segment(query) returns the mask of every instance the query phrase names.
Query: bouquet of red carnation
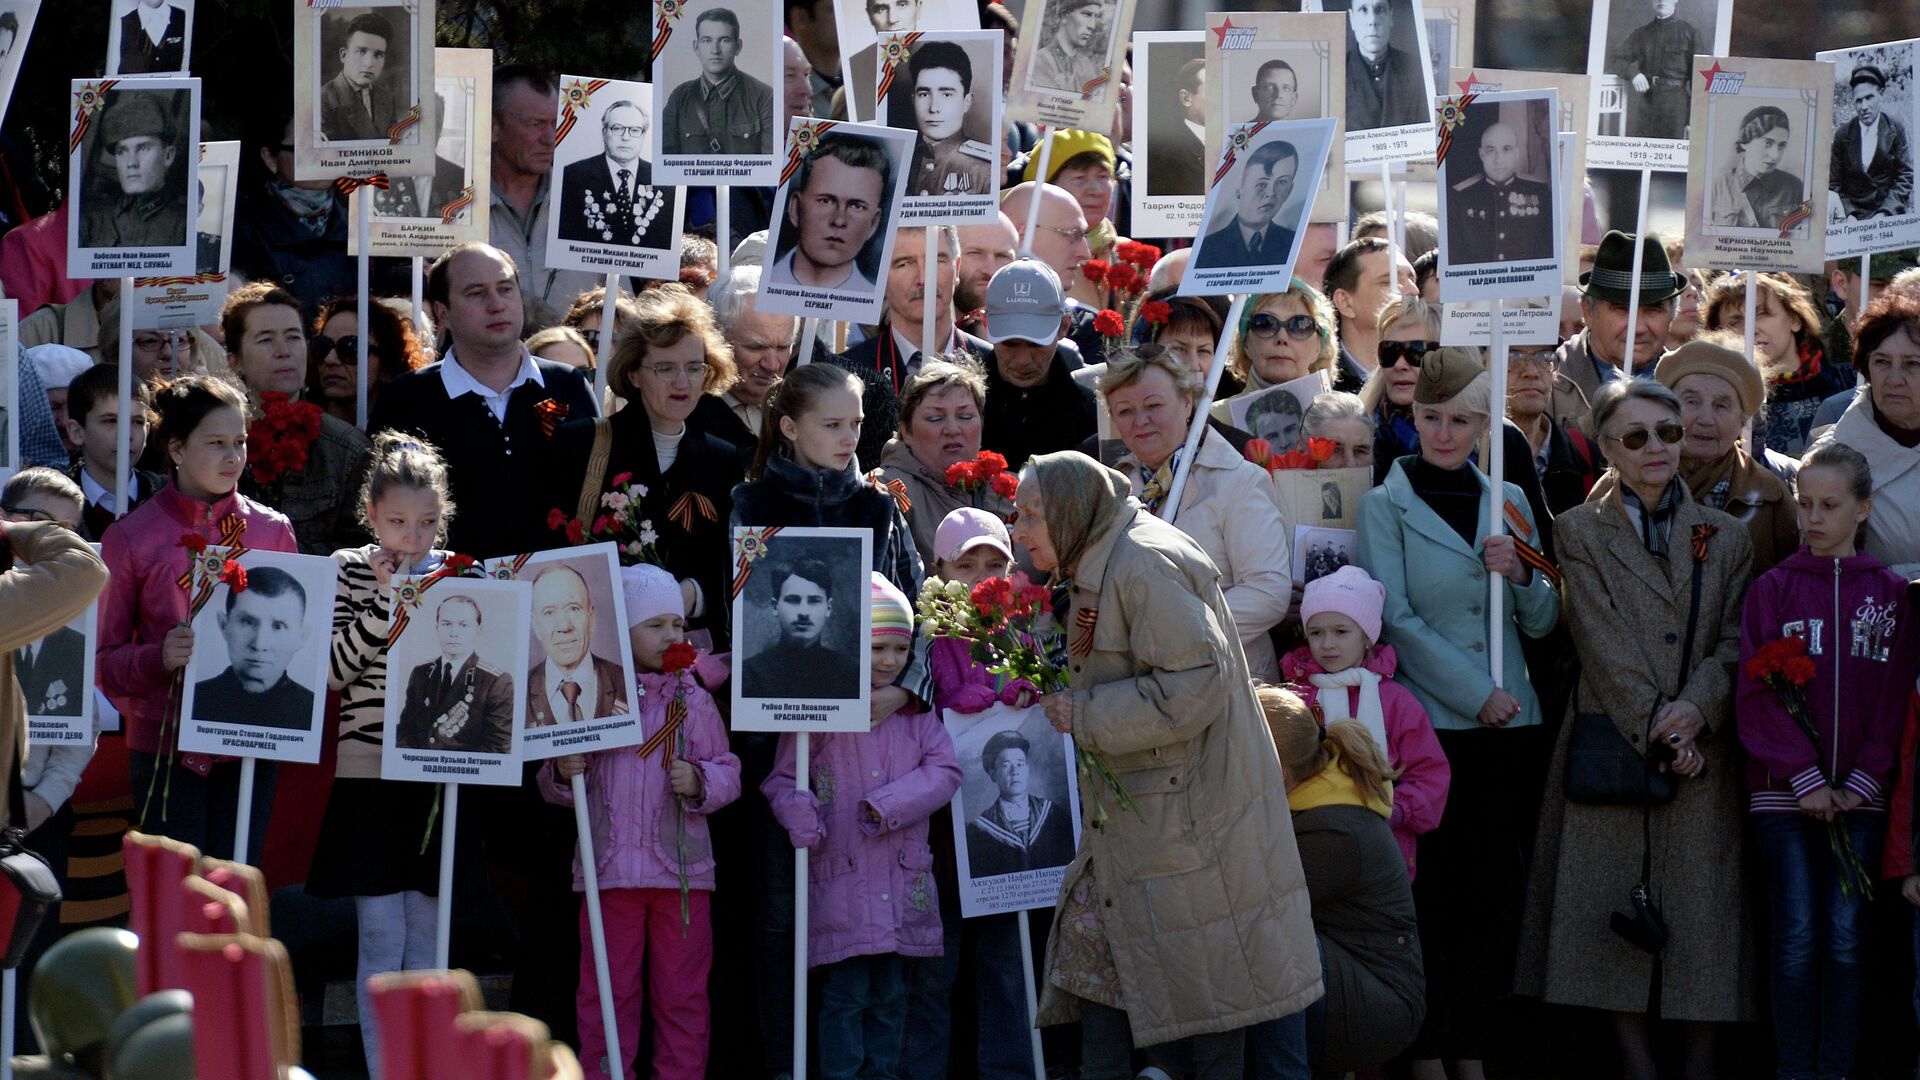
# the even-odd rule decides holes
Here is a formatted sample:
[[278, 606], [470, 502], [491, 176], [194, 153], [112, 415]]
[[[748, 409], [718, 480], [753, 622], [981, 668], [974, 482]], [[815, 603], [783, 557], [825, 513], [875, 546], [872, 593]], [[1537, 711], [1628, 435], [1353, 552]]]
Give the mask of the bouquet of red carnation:
[[550, 510], [546, 521], [551, 530], [563, 532], [571, 546], [591, 541], [616, 543], [621, 565], [661, 562], [656, 546], [659, 537], [650, 520], [641, 516], [640, 507], [649, 490], [645, 485], [633, 483], [632, 472], [622, 472], [611, 479], [610, 489], [600, 496], [600, 512], [590, 523], [573, 518], [557, 507]]
[[1138, 314], [1139, 319], [1151, 326], [1164, 326], [1169, 322], [1173, 307], [1166, 301], [1150, 301], [1142, 305]]
[[[318, 404], [291, 400], [288, 394], [274, 392], [262, 394], [263, 412], [248, 428], [248, 469], [254, 484], [264, 491], [276, 488], [288, 475], [301, 472], [307, 463], [311, 446], [321, 433], [323, 412]], [[265, 501], [272, 503], [280, 501], [270, 495]]]
[[1004, 456], [994, 451], [983, 450], [971, 461], [957, 462], [947, 468], [944, 479], [948, 486], [970, 493], [988, 489], [1010, 501], [1017, 495], [1018, 477], [1008, 470], [1008, 463]]
[[[1059, 635], [1057, 628], [1042, 629], [1050, 593], [1045, 586], [1033, 584], [1023, 573], [987, 579], [969, 590], [963, 582], [930, 578], [924, 583], [916, 605], [920, 621], [931, 635], [969, 642], [972, 657], [996, 675], [1024, 680], [1044, 694], [1069, 689], [1068, 674], [1050, 658], [1058, 653]], [[1076, 744], [1076, 755], [1083, 791], [1090, 792], [1095, 824], [1107, 819], [1098, 788], [1111, 792], [1122, 808], [1141, 814], [1104, 755]]]
[[1276, 454], [1270, 441], [1260, 438], [1250, 439], [1243, 453], [1248, 460], [1266, 469], [1270, 473], [1293, 469], [1316, 469], [1332, 456], [1337, 447], [1332, 440], [1314, 437], [1308, 439], [1304, 448]]
[[[1813, 746], [1816, 765], [1828, 787], [1838, 787], [1821, 749], [1820, 736], [1806, 708], [1805, 688], [1815, 674], [1815, 664], [1808, 655], [1805, 641], [1799, 637], [1787, 636], [1760, 646], [1748, 660], [1744, 668], [1748, 676], [1774, 690], [1785, 710]], [[1850, 833], [1845, 828], [1844, 811], [1828, 823], [1830, 848], [1840, 868], [1840, 883], [1843, 896], [1850, 896], [1856, 887], [1864, 899], [1873, 899], [1872, 877], [1852, 844]]]
[[1123, 239], [1116, 244], [1116, 254], [1120, 260], [1135, 267], [1149, 274], [1164, 253], [1158, 246], [1136, 241]]

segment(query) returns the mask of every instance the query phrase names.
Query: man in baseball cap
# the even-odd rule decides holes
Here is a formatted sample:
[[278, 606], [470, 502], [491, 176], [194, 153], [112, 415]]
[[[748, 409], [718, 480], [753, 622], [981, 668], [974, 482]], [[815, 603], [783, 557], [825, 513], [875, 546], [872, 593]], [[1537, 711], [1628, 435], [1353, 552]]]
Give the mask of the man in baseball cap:
[[1097, 429], [1092, 391], [1077, 384], [1070, 373], [1080, 360], [1071, 340], [1063, 340], [1065, 304], [1059, 277], [1045, 263], [1023, 257], [1001, 268], [989, 281], [986, 297], [984, 331], [994, 351], [988, 364], [983, 446], [1003, 454], [1016, 470], [1033, 454], [1075, 448]]
[[82, 194], [86, 204], [79, 227], [79, 245], [89, 248], [176, 247], [188, 243], [186, 199], [173, 174], [177, 153], [166, 107], [174, 91], [128, 90], [113, 91], [101, 117], [94, 169], [104, 164], [112, 165], [113, 184], [94, 184]]

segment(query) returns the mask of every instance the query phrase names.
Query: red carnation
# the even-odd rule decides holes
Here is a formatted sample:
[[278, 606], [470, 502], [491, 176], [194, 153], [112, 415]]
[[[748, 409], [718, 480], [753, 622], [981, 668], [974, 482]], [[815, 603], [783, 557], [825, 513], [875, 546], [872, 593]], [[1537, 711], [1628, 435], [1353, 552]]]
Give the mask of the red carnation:
[[1125, 324], [1119, 313], [1111, 309], [1101, 309], [1096, 316], [1093, 324], [1095, 331], [1103, 336], [1112, 338], [1122, 336], [1125, 332]]
[[948, 467], [945, 474], [945, 481], [948, 486], [955, 487], [964, 487], [978, 482], [978, 472], [974, 462], [956, 462]]
[[699, 655], [696, 647], [684, 642], [669, 645], [663, 654], [662, 667], [666, 673], [673, 673], [691, 668], [697, 661]]
[[1109, 265], [1105, 260], [1095, 259], [1089, 259], [1081, 265], [1081, 274], [1090, 282], [1097, 285], [1103, 283], [1110, 269]]
[[248, 583], [247, 572], [236, 560], [228, 559], [224, 564], [219, 576], [219, 580], [228, 584], [233, 592], [241, 592], [246, 590]]
[[1171, 305], [1163, 301], [1151, 301], [1143, 305], [1139, 317], [1151, 326], [1163, 326], [1169, 322], [1171, 314]]
[[1008, 468], [1008, 461], [1002, 454], [989, 450], [983, 450], [976, 456], [975, 463], [981, 477], [989, 479], [993, 477], [1006, 472]]
[[557, 530], [563, 528], [569, 517], [560, 508], [552, 508], [547, 517], [547, 525], [550, 530]]
[[456, 553], [449, 556], [445, 561], [445, 567], [451, 575], [457, 576], [476, 566], [476, 560], [473, 556], [462, 553]]
[[193, 554], [196, 555], [204, 551], [208, 544], [206, 539], [194, 533], [186, 533], [181, 535], [178, 544]]
[[1018, 479], [1014, 474], [1004, 472], [992, 477], [989, 482], [992, 489], [995, 493], [1010, 501], [1016, 498], [1019, 484]]
[[575, 545], [582, 544], [584, 537], [584, 525], [576, 519], [566, 523], [565, 532], [569, 543]]
[[1133, 247], [1129, 260], [1144, 271], [1150, 271], [1163, 255], [1162, 249], [1154, 245], [1136, 242]]
[[629, 471], [617, 474], [612, 478], [611, 483], [614, 488], [618, 488], [626, 486], [633, 479], [633, 474]]

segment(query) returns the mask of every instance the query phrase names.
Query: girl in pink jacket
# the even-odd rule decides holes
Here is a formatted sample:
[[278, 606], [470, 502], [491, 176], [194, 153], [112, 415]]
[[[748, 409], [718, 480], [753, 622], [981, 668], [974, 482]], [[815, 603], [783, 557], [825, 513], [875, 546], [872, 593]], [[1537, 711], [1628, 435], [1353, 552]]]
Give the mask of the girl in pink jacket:
[[1326, 724], [1354, 719], [1366, 728], [1400, 774], [1394, 781], [1389, 825], [1405, 859], [1409, 880], [1415, 878], [1417, 837], [1436, 828], [1444, 811], [1450, 783], [1450, 768], [1424, 708], [1413, 694], [1392, 680], [1397, 663], [1391, 646], [1377, 645], [1386, 588], [1358, 566], [1349, 565], [1309, 583], [1302, 594], [1301, 617], [1309, 644], [1283, 657], [1282, 671], [1302, 699], [1319, 710]]
[[[951, 738], [934, 713], [897, 711], [863, 734], [812, 735], [809, 791], [797, 791], [795, 736], [781, 735], [773, 771], [761, 788], [794, 846], [812, 850], [809, 868], [809, 966], [821, 968], [816, 1045], [823, 1080], [897, 1075], [906, 1019], [907, 987], [902, 958], [942, 956], [942, 927], [928, 841], [928, 818], [955, 794], [962, 779]], [[909, 661], [914, 621], [911, 604], [882, 575], [871, 575], [871, 686], [888, 687]]]
[[[728, 748], [728, 737], [714, 699], [688, 671], [668, 675], [664, 670], [668, 647], [685, 645], [684, 600], [676, 579], [662, 568], [645, 564], [625, 567], [621, 573], [633, 660], [639, 672], [636, 694], [644, 733], [651, 740], [669, 721], [669, 709], [680, 695], [686, 706], [681, 732], [650, 752], [626, 748], [555, 758], [539, 771], [542, 794], [551, 803], [572, 806], [571, 778], [584, 773], [620, 1045], [631, 1056], [640, 1044], [643, 981], [654, 1031], [652, 1075], [663, 1080], [699, 1080], [706, 1074], [710, 1023], [708, 983], [713, 954], [710, 902], [715, 883], [715, 859], [706, 817], [734, 801], [740, 793], [740, 761]], [[585, 906], [581, 914], [581, 973], [576, 1003], [585, 1075], [598, 1080], [611, 1075]], [[683, 872], [690, 890], [684, 917], [679, 881]], [[574, 889], [584, 891], [584, 880], [576, 854]], [[623, 1063], [623, 1076], [637, 1072]]]
[[[151, 407], [158, 420], [150, 438], [166, 452], [171, 482], [104, 532], [101, 552], [112, 578], [100, 602], [97, 650], [97, 683], [125, 720], [137, 828], [193, 845], [206, 855], [256, 864], [268, 832], [276, 775], [273, 762], [258, 763], [253, 797], [249, 852], [233, 852], [241, 766], [236, 758], [177, 752], [179, 689], [176, 676], [191, 659], [195, 634], [187, 622], [191, 598], [181, 580], [190, 567], [189, 536], [210, 545], [241, 544], [250, 549], [296, 553], [298, 549], [287, 517], [235, 491], [247, 459], [248, 406], [245, 397], [228, 383], [201, 375], [172, 380], [154, 392]], [[328, 603], [328, 597], [311, 597], [308, 603]]]

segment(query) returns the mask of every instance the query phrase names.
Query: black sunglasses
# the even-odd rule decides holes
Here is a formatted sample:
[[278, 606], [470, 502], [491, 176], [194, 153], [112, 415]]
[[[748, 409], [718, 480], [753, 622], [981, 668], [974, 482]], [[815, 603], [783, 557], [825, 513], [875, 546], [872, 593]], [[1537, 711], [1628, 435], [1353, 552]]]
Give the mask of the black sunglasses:
[[597, 329], [584, 329], [579, 331], [590, 347], [597, 352], [599, 345], [601, 331]]
[[[310, 339], [310, 357], [317, 362], [324, 361], [329, 354], [336, 354], [343, 364], [350, 366], [357, 365], [359, 336], [350, 334], [336, 340], [323, 335], [317, 335]], [[369, 354], [371, 358], [376, 351], [370, 347]]]
[[1298, 314], [1284, 320], [1267, 313], [1258, 313], [1247, 322], [1247, 332], [1250, 337], [1264, 340], [1276, 338], [1283, 329], [1293, 341], [1303, 341], [1318, 334], [1318, 326], [1310, 315]]
[[1614, 438], [1621, 446], [1630, 451], [1639, 451], [1647, 445], [1650, 436], [1657, 437], [1660, 443], [1666, 446], [1677, 446], [1684, 436], [1684, 430], [1681, 424], [1670, 421], [1654, 425], [1652, 429], [1640, 428], [1633, 429], [1622, 436]]
[[1404, 361], [1413, 367], [1418, 368], [1426, 354], [1441, 347], [1439, 342], [1426, 340], [1404, 341], [1379, 341], [1377, 348], [1378, 365], [1382, 368], [1391, 368]]

